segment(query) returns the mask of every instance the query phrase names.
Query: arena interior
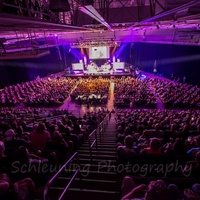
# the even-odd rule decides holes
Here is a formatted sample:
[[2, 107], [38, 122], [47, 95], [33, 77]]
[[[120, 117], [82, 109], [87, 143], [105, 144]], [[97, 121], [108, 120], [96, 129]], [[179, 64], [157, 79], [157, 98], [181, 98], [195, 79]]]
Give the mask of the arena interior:
[[7, 200], [103, 200], [200, 200], [200, 0], [194, 0], [7, 0], [0, 0], [0, 200]]

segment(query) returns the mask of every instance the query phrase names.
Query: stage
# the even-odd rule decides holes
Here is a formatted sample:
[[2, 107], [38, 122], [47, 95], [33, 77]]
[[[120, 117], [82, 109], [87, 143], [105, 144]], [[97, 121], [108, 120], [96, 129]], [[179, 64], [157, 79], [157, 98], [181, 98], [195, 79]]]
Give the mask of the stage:
[[114, 63], [107, 62], [102, 65], [99, 67], [95, 62], [91, 61], [89, 61], [91, 62], [85, 65], [81, 62], [82, 63], [73, 63], [72, 66], [72, 70], [67, 72], [66, 73], [64, 76], [69, 77], [83, 77], [96, 76], [94, 77], [103, 76], [107, 76], [105, 77], [112, 76], [130, 76], [131, 74], [131, 72], [129, 68], [125, 68], [125, 63], [123, 62], [112, 62]]
[[86, 77], [84, 78], [91, 77], [100, 77], [98, 76], [107, 77], [112, 77], [116, 76], [119, 77], [126, 76], [130, 76], [132, 75], [131, 72], [127, 73], [129, 72], [125, 73], [126, 72], [122, 73], [124, 72], [119, 73], [115, 72], [111, 74], [100, 73], [94, 74], [86, 74], [82, 73], [78, 74], [80, 73], [76, 74], [68, 73], [64, 73], [64, 75], [62, 76], [67, 77], [75, 78], [80, 77]]

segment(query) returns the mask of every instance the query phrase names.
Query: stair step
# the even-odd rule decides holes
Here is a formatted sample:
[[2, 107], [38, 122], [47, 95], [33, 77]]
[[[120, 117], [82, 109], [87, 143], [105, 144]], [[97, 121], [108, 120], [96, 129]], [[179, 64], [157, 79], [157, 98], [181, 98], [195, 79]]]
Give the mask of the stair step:
[[[74, 188], [70, 188], [66, 194], [65, 194], [63, 199], [76, 200], [82, 199], [86, 199], [91, 200], [95, 198], [95, 200], [103, 200], [101, 199], [110, 200], [119, 200], [119, 194], [118, 192], [114, 192], [101, 190], [94, 190], [84, 189]], [[53, 200], [58, 199], [59, 196], [62, 192], [64, 188], [58, 188], [52, 187], [50, 190], [50, 200]]]
[[[101, 139], [106, 141], [115, 141], [116, 140], [116, 136], [111, 138], [111, 137], [102, 137]], [[100, 139], [100, 138], [99, 138]]]
[[109, 140], [116, 139], [116, 134], [110, 135], [106, 135], [108, 134], [104, 135], [103, 134], [102, 138], [105, 138]]
[[69, 172], [74, 172], [78, 169], [79, 169], [84, 172], [86, 171], [90, 171], [105, 172], [111, 172], [115, 173], [116, 167], [115, 162], [114, 164], [110, 162], [105, 161], [101, 161], [99, 162], [94, 164], [92, 163], [88, 163], [77, 165], [77, 163], [70, 163], [70, 165], [64, 170], [66, 171], [62, 173], [65, 174]]
[[[100, 178], [103, 180], [112, 180], [112, 181], [116, 180], [117, 177], [115, 172], [109, 172], [105, 171], [107, 172], [99, 171], [92, 171], [88, 168], [91, 166], [87, 165], [86, 164], [86, 168], [82, 170], [81, 170], [79, 174], [82, 175], [83, 178], [92, 179], [96, 180]], [[62, 172], [60, 177], [66, 177], [70, 178], [75, 172], [73, 170], [67, 171], [67, 170], [63, 172]], [[114, 169], [114, 164], [112, 169], [112, 165], [110, 168], [111, 168], [110, 170]]]
[[[97, 151], [98, 150], [99, 150], [102, 151], [100, 150], [107, 151], [116, 152], [116, 147], [109, 148], [107, 147], [98, 147]], [[82, 150], [88, 150], [89, 149], [88, 145], [87, 147], [83, 147], [83, 146], [79, 149]]]
[[[116, 159], [116, 155], [96, 155], [92, 154], [92, 158], [96, 158], [94, 159], [99, 158], [107, 160], [112, 159]], [[79, 154], [79, 158], [90, 158], [90, 154]]]
[[[80, 166], [77, 165], [74, 161], [60, 175], [56, 180], [50, 189], [49, 194], [51, 200], [59, 199], [59, 197], [70, 180], [76, 169], [81, 168], [79, 173], [72, 183], [66, 194], [64, 195], [63, 199], [74, 200], [84, 199], [91, 200], [93, 199], [98, 200], [106, 199], [104, 200], [120, 200], [120, 192], [116, 192], [118, 188], [116, 169], [116, 123], [113, 114], [108, 124], [108, 126], [100, 141], [100, 138], [98, 134], [97, 141], [97, 150], [95, 145], [93, 146], [92, 151], [92, 161], [90, 157], [89, 145], [89, 141], [86, 141], [83, 143], [78, 151], [79, 159]], [[70, 168], [72, 164], [75, 167]], [[90, 140], [93, 141], [94, 137]], [[82, 178], [80, 181], [80, 175]]]
[[[116, 146], [112, 145], [112, 146], [108, 144], [97, 144], [97, 147], [103, 147], [116, 148]], [[88, 147], [90, 145], [86, 144], [81, 145], [84, 147]], [[95, 145], [94, 146], [95, 148]]]
[[100, 165], [102, 163], [106, 163], [107, 161], [108, 165], [110, 164], [115, 165], [116, 163], [116, 159], [108, 159], [110, 160], [100, 159], [101, 158], [97, 159], [98, 158], [93, 159], [92, 158], [92, 162], [91, 159], [85, 158], [80, 158], [79, 161], [81, 164], [91, 164], [91, 163], [96, 165]]
[[[102, 147], [110, 149], [116, 149], [116, 144], [114, 145], [106, 145], [108, 144], [104, 145], [106, 144], [97, 143], [97, 147], [100, 148]], [[88, 147], [89, 149], [89, 144], [84, 144], [79, 148], [85, 147], [83, 148]], [[96, 147], [96, 145], [92, 146], [95, 147]]]
[[[114, 155], [115, 157], [116, 153], [116, 149], [115, 151], [103, 151], [99, 150], [95, 151], [97, 150], [92, 150], [92, 154], [97, 155]], [[88, 150], [79, 150], [78, 153], [81, 154], [90, 154], [89, 148]]]
[[[111, 137], [111, 138], [106, 136], [102, 136], [104, 137], [101, 137], [101, 140], [109, 141], [112, 142], [116, 140], [116, 135], [115, 137]], [[97, 137], [98, 140], [100, 140], [100, 137]], [[92, 137], [93, 140], [95, 137]]]
[[[88, 179], [84, 179], [84, 177], [81, 181], [79, 178], [75, 178], [75, 179], [72, 183], [71, 188], [79, 188], [90, 189], [107, 190], [109, 187], [109, 191], [116, 191], [117, 187], [117, 185], [116, 181], [98, 180]], [[62, 177], [58, 177], [54, 184], [55, 185], [58, 187], [66, 187], [66, 186], [70, 180], [70, 178]]]
[[[98, 146], [103, 145], [109, 145], [115, 147], [116, 146], [116, 142], [109, 142], [97, 141], [97, 144]], [[83, 144], [88, 145], [89, 145], [89, 142], [87, 142]], [[94, 144], [94, 146], [95, 146], [95, 145]]]
[[[97, 164], [91, 164], [90, 163], [89, 168], [91, 171], [104, 172], [108, 172], [106, 173], [110, 172], [115, 173], [116, 167], [116, 166], [112, 164], [105, 161], [101, 161], [103, 162], [99, 162], [97, 166]], [[82, 164], [80, 165], [81, 169], [85, 169], [86, 168], [85, 164]]]

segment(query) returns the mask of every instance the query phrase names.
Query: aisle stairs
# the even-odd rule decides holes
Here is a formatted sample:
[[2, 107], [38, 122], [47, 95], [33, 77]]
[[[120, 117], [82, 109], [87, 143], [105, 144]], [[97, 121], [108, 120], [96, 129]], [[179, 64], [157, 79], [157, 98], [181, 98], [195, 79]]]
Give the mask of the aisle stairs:
[[[74, 156], [78, 158], [72, 161], [66, 168], [55, 180], [53, 184], [49, 187], [48, 198], [46, 199], [53, 200], [58, 199], [75, 200], [84, 199], [91, 200], [95, 199], [96, 200], [119, 200], [120, 198], [119, 189], [117, 181], [116, 166], [116, 143], [115, 124], [114, 113], [111, 117], [110, 122], [108, 116], [106, 121], [102, 122], [96, 132], [95, 131], [90, 134], [89, 138], [80, 148], [77, 155]], [[69, 188], [65, 188], [70, 181], [72, 182]], [[74, 173], [78, 174], [75, 177]]]

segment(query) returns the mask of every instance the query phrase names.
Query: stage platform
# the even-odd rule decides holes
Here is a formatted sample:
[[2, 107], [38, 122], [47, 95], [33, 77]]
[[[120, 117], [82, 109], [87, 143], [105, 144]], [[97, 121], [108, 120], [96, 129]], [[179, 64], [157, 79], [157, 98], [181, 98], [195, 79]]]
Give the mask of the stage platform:
[[126, 76], [130, 76], [132, 75], [131, 72], [123, 73], [115, 73], [115, 72], [111, 74], [110, 73], [108, 74], [103, 73], [87, 74], [79, 73], [81, 74], [76, 74], [66, 73], [62, 75], [65, 77], [70, 77], [74, 78], [81, 77], [87, 77], [85, 78], [90, 77], [100, 77], [98, 76], [105, 77], [113, 77], [118, 76], [116, 77]]

